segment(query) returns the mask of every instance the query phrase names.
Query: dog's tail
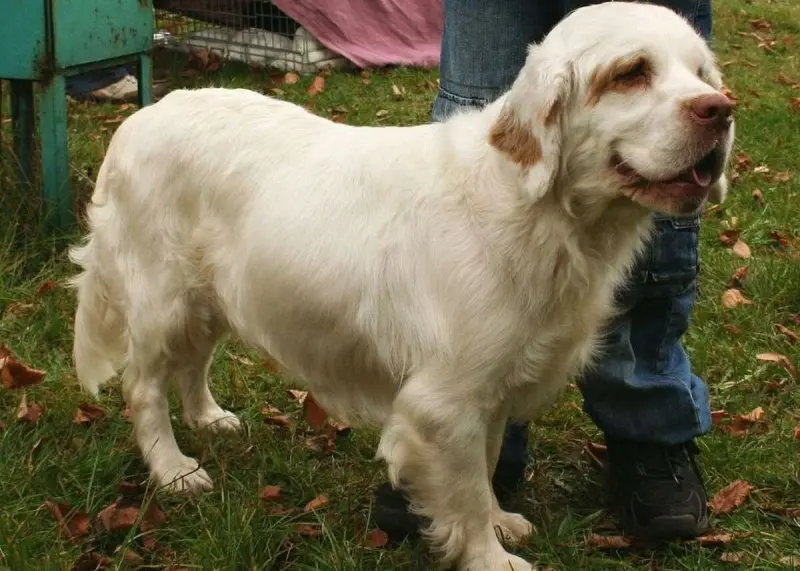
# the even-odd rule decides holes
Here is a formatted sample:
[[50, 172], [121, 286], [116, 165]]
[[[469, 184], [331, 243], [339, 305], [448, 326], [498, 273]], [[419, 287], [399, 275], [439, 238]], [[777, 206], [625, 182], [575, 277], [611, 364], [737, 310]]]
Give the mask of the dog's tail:
[[124, 292], [118, 291], [120, 280], [113, 278], [117, 270], [112, 255], [104, 256], [101, 251], [102, 247], [98, 238], [98, 230], [102, 233], [109, 230], [110, 206], [104, 204], [106, 197], [104, 169], [100, 169], [95, 194], [101, 198], [100, 204], [90, 204], [89, 211], [91, 233], [83, 245], [70, 248], [69, 255], [71, 261], [82, 268], [82, 272], [70, 280], [70, 285], [77, 290], [77, 307], [74, 323], [73, 357], [78, 379], [82, 387], [94, 395], [98, 393], [100, 386], [114, 376], [125, 361], [128, 340], [124, 309], [121, 303]]

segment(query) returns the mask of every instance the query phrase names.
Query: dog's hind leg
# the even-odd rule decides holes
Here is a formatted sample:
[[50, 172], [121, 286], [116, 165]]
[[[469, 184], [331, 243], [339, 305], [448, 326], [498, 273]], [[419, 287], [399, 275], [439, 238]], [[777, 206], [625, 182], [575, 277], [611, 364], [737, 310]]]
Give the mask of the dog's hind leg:
[[123, 388], [125, 399], [131, 409], [136, 441], [156, 483], [175, 491], [197, 492], [212, 489], [212, 481], [196, 460], [183, 454], [176, 443], [170, 420], [167, 395], [170, 377], [178, 371], [176, 363], [181, 362], [186, 346], [188, 305], [182, 295], [170, 295], [165, 283], [169, 281], [162, 276], [161, 284], [157, 278], [148, 281], [150, 289], [131, 292], [133, 303], [128, 322], [130, 335], [128, 358], [128, 365], [123, 375]]
[[394, 402], [392, 414], [384, 429], [378, 454], [388, 462], [391, 482], [408, 490], [414, 510], [432, 522], [425, 534], [432, 545], [441, 555], [443, 563], [455, 563], [459, 571], [532, 571], [533, 567], [522, 559], [505, 551], [496, 534], [493, 519], [493, 495], [490, 484], [487, 451], [489, 426], [496, 414], [485, 395], [470, 393], [470, 387], [492, 386], [486, 378], [470, 382], [467, 375], [450, 372], [421, 371], [407, 380]]
[[208, 384], [208, 373], [213, 357], [214, 348], [221, 332], [221, 328], [213, 322], [205, 322], [198, 319], [190, 328], [189, 342], [186, 350], [181, 353], [182, 362], [178, 364], [175, 380], [182, 404], [184, 421], [194, 430], [207, 430], [213, 432], [238, 431], [241, 427], [239, 419], [232, 413], [221, 408], [214, 399]]

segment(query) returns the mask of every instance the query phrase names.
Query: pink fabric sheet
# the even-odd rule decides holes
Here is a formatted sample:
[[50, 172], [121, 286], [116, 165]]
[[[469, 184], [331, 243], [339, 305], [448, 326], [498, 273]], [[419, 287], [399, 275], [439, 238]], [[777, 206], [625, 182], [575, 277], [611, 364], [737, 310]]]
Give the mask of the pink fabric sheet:
[[309, 31], [327, 48], [345, 57], [359, 67], [374, 67], [393, 64], [426, 67], [438, 66], [443, 23], [443, 0], [272, 0], [275, 5]]

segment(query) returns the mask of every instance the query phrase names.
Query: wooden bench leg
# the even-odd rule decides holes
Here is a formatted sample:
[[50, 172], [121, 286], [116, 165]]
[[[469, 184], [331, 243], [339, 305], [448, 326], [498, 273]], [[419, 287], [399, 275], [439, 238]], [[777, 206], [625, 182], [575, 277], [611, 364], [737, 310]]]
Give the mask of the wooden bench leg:
[[138, 103], [140, 107], [152, 104], [153, 100], [152, 93], [152, 57], [148, 54], [142, 54], [139, 58], [137, 83], [138, 81]]
[[11, 80], [11, 96], [10, 100], [13, 131], [13, 140], [14, 162], [16, 166], [16, 183], [28, 186], [33, 183], [33, 148], [35, 121], [34, 108], [33, 82], [24, 80]]
[[62, 230], [66, 229], [72, 221], [72, 212], [67, 131], [67, 106], [64, 76], [56, 74], [47, 84], [42, 85], [39, 103], [39, 130], [41, 153], [42, 186], [44, 195], [47, 220], [55, 229]]

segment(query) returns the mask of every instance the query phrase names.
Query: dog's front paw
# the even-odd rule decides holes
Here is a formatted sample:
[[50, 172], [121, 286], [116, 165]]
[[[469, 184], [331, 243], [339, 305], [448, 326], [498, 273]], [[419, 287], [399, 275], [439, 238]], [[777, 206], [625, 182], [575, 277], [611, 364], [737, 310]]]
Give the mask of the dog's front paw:
[[200, 468], [198, 462], [192, 458], [184, 456], [177, 461], [166, 466], [152, 469], [152, 476], [157, 483], [166, 490], [173, 492], [195, 494], [211, 490], [213, 486], [213, 481], [204, 469]]
[[525, 517], [520, 514], [508, 512], [501, 510], [496, 510], [492, 516], [492, 523], [498, 538], [504, 545], [511, 546], [516, 546], [524, 543], [527, 538], [535, 531], [535, 527]]

